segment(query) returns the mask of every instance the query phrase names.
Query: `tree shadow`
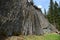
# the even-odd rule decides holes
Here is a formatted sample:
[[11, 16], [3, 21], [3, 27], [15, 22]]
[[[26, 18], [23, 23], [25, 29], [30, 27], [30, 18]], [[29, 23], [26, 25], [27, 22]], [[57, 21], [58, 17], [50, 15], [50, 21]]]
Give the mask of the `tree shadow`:
[[3, 35], [0, 35], [0, 40], [6, 40], [7, 37]]

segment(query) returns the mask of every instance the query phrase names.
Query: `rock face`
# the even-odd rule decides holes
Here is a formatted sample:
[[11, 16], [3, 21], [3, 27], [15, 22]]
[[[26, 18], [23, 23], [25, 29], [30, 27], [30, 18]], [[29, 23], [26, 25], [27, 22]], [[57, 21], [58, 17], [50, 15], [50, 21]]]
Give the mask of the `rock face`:
[[[30, 35], [34, 34], [38, 35], [46, 33], [57, 32], [57, 30], [53, 25], [49, 23], [47, 19], [46, 19], [42, 13], [39, 8], [37, 8], [34, 4], [33, 6], [33, 2], [28, 2], [28, 0], [0, 0], [0, 4], [1, 2], [0, 7], [0, 34], [4, 33], [2, 34], [6, 33], [7, 36], [11, 36], [15, 34], [19, 35], [18, 34]], [[31, 1], [33, 0], [29, 0]]]

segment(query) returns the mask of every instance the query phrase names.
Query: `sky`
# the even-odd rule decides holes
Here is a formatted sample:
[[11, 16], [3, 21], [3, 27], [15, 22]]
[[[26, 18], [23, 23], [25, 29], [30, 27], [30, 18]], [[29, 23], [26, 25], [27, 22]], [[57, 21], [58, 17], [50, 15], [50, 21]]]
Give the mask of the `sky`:
[[[47, 11], [49, 7], [50, 0], [33, 0], [35, 5], [41, 8], [42, 10], [43, 11], [44, 11], [44, 7]], [[52, 1], [57, 1], [59, 3], [60, 0], [54, 0]]]

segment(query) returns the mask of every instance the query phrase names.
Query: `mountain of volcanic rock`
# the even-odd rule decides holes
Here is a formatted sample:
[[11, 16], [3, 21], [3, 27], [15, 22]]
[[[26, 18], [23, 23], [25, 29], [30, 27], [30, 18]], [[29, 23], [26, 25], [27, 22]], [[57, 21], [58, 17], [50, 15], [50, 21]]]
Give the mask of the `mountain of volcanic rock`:
[[24, 35], [34, 35], [32, 34], [37, 35], [39, 35], [47, 33], [55, 32], [59, 31], [54, 27], [56, 26], [54, 26], [48, 22], [47, 17], [46, 19], [42, 13], [41, 9], [39, 8], [35, 5], [34, 6], [33, 0], [0, 0], [0, 34], [8, 36], [17, 35], [23, 34]]

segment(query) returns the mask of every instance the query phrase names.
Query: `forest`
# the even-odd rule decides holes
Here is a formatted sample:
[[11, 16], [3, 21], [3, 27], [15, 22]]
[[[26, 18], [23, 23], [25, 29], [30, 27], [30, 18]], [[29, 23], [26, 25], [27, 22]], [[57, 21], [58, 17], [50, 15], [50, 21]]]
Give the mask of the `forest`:
[[50, 4], [48, 12], [45, 12], [47, 19], [48, 17], [49, 22], [56, 26], [56, 27], [60, 32], [60, 2], [58, 3], [55, 1], [54, 3], [53, 0], [50, 0]]

